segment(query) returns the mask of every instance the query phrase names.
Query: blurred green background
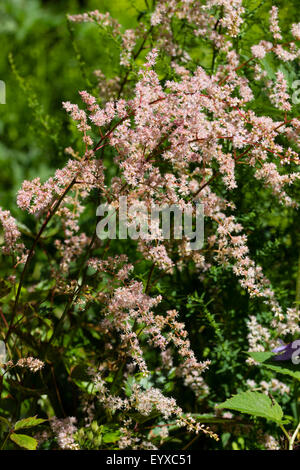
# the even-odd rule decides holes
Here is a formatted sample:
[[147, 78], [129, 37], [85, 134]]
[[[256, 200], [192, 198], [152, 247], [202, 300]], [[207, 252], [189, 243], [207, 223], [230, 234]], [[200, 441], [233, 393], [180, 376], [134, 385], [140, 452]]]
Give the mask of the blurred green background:
[[[76, 34], [71, 30], [66, 19], [66, 13], [74, 14], [95, 9], [109, 12], [124, 25], [124, 29], [135, 26], [136, 9], [129, 0], [120, 0], [113, 2], [106, 0], [0, 0], [0, 41], [1, 45], [0, 64], [0, 79], [6, 83], [6, 105], [0, 105], [0, 206], [15, 213], [15, 203], [16, 193], [24, 179], [31, 179], [37, 176], [44, 180], [52, 174], [54, 169], [63, 166], [67, 158], [64, 154], [64, 148], [72, 144], [77, 136], [73, 133], [74, 127], [62, 107], [62, 101], [80, 102], [77, 90], [92, 88], [96, 82], [92, 72], [96, 69], [101, 69], [109, 76], [117, 75], [115, 68], [118, 63], [118, 52], [111, 45], [109, 40], [101, 35], [94, 25], [87, 25], [83, 28], [75, 26]], [[134, 5], [143, 4], [141, 0]]]

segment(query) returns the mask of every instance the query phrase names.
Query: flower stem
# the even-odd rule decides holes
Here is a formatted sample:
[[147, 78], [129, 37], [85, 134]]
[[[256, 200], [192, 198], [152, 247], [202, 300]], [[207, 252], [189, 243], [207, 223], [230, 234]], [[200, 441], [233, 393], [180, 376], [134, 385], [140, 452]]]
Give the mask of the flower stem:
[[300, 433], [300, 420], [292, 436], [289, 440], [289, 450], [293, 450], [295, 440], [298, 434], [299, 431]]

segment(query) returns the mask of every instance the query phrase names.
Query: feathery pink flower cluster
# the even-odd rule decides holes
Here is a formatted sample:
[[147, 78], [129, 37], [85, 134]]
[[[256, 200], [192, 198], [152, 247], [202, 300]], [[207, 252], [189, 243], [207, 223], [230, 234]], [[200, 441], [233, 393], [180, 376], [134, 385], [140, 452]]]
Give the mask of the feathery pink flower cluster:
[[288, 100], [290, 98], [288, 92], [287, 94], [288, 85], [287, 87], [287, 82], [285, 78], [283, 73], [280, 70], [276, 75], [276, 82], [275, 84], [273, 93], [270, 95], [270, 99], [274, 104], [277, 108], [281, 109], [284, 111], [290, 111], [291, 109], [291, 105]]
[[[127, 103], [122, 99], [107, 102], [103, 109], [96, 103], [96, 99], [84, 91], [80, 94], [87, 107], [87, 113], [68, 102], [64, 105], [83, 133], [83, 141], [88, 145], [93, 145], [86, 133], [91, 130], [89, 122], [102, 130], [116, 117], [119, 121], [108, 134], [107, 143], [117, 150], [116, 160], [122, 172], [121, 176], [113, 178], [109, 189], [100, 184], [105, 199], [115, 201], [119, 195], [126, 195], [129, 201], [137, 204], [140, 200], [150, 208], [155, 204], [176, 204], [185, 209], [196, 199], [203, 204], [205, 216], [218, 226], [215, 234], [209, 238], [211, 247], [215, 247], [215, 260], [221, 264], [231, 264], [243, 287], [249, 291], [250, 295], [264, 297], [271, 307], [276, 309], [273, 292], [259, 267], [250, 259], [246, 236], [241, 234], [242, 226], [236, 223], [233, 215], [226, 215], [227, 210], [235, 210], [233, 205], [213, 192], [209, 182], [215, 177], [210, 167], [216, 160], [227, 194], [238, 186], [235, 175], [236, 165], [242, 162], [258, 168], [253, 175], [268, 185], [283, 203], [290, 205], [294, 204], [284, 188], [299, 178], [297, 173], [280, 173], [282, 165], [298, 158], [295, 151], [289, 150], [282, 156], [282, 148], [276, 141], [278, 136], [294, 132], [293, 124], [285, 121], [274, 122], [271, 118], [258, 116], [252, 111], [244, 108], [253, 98], [251, 84], [236, 72], [240, 60], [229, 44], [228, 65], [219, 67], [215, 75], [210, 76], [199, 66], [192, 75], [185, 67], [175, 68], [180, 76], [179, 80], [167, 81], [163, 88], [154, 69], [158, 53], [156, 49], [148, 54], [145, 65], [140, 71], [133, 99]], [[130, 311], [130, 318], [146, 324], [146, 332], [150, 334], [151, 342], [162, 349], [166, 348], [166, 339], [160, 332], [168, 320], [159, 319], [150, 309], [160, 300], [150, 300], [143, 292], [141, 283], [133, 282], [127, 287], [118, 288], [112, 297], [107, 311], [111, 319], [109, 324], [121, 332], [122, 342], [127, 345], [135, 362], [143, 372], [148, 373], [137, 336], [127, 316]], [[31, 188], [28, 182], [19, 194], [19, 205], [32, 211], [49, 206], [54, 193], [61, 194], [63, 189], [57, 176], [42, 186], [36, 180]], [[146, 239], [139, 241], [138, 248], [146, 259], [150, 259], [156, 267], [169, 273], [174, 269], [173, 255], [174, 243], [159, 239], [155, 241]], [[223, 22], [233, 35], [237, 34], [240, 16], [243, 10], [239, 1], [212, 1], [210, 6], [223, 5], [225, 13]], [[93, 164], [93, 152], [83, 163], [69, 161], [69, 169], [63, 170], [65, 183], [72, 180], [77, 171], [82, 180], [84, 190], [78, 185], [78, 191], [89, 193], [86, 173]], [[289, 111], [290, 107], [287, 85], [282, 72], [278, 72], [274, 93], [269, 97], [280, 110]], [[80, 254], [80, 237], [70, 237], [63, 250], [61, 243], [57, 242], [58, 248], [65, 251], [63, 266], [65, 272], [72, 259]], [[177, 241], [177, 250], [181, 257], [179, 265], [193, 257], [201, 270], [207, 263], [204, 256], [192, 252], [188, 249], [186, 240]], [[253, 56], [259, 58], [272, 51], [272, 44], [263, 41], [252, 48]], [[162, 174], [155, 160], [163, 141], [169, 142], [159, 157], [172, 168], [172, 172]], [[277, 19], [277, 10], [274, 6], [271, 13], [271, 29], [277, 42], [281, 39]], [[157, 25], [159, 15], [168, 15], [175, 6], [171, 1], [169, 9], [165, 9], [165, 4], [159, 2], [152, 23]], [[173, 342], [181, 348], [181, 335], [176, 338], [176, 320], [172, 318]], [[223, 145], [226, 141], [231, 144], [231, 153], [225, 152]], [[96, 186], [92, 169], [90, 179], [90, 186]], [[82, 20], [95, 19], [97, 15], [92, 14]], [[37, 193], [31, 207], [34, 189]], [[89, 263], [96, 268], [97, 260]], [[184, 17], [184, 13], [176, 10], [180, 17]], [[194, 171], [190, 171], [191, 164], [196, 165]], [[84, 247], [89, 241], [81, 239]], [[127, 277], [129, 270], [125, 271], [123, 278]], [[107, 318], [102, 325], [108, 326]], [[183, 370], [192, 369], [186, 366]]]
[[50, 420], [50, 425], [53, 432], [57, 439], [58, 444], [61, 449], [66, 450], [79, 450], [79, 446], [74, 439], [74, 435], [77, 431], [76, 422], [77, 421], [75, 417], [68, 417], [63, 419], [59, 419], [53, 416]]
[[275, 41], [278, 40], [282, 40], [281, 30], [278, 21], [278, 8], [275, 6], [273, 6], [271, 10], [270, 21], [270, 30], [273, 34]]
[[19, 359], [15, 366], [18, 366], [23, 368], [27, 368], [32, 372], [36, 372], [40, 370], [45, 366], [44, 362], [36, 358], [30, 357], [26, 357], [28, 358], [23, 358]]
[[26, 254], [25, 247], [23, 243], [17, 243], [18, 239], [22, 236], [17, 226], [16, 220], [12, 217], [9, 211], [0, 208], [0, 221], [2, 225], [4, 233], [4, 245], [2, 248], [2, 253], [6, 255], [10, 255], [17, 254], [17, 260], [18, 264], [21, 263], [25, 263], [26, 259]]
[[[210, 361], [199, 362], [192, 350], [185, 326], [180, 320], [180, 312], [174, 309], [156, 313], [163, 297], [149, 295], [152, 269], [167, 275], [193, 262], [200, 278], [214, 263], [230, 267], [250, 296], [261, 298], [274, 315], [271, 325], [260, 325], [255, 316], [250, 316], [248, 340], [250, 351], [262, 351], [275, 341], [271, 328], [277, 328], [281, 335], [299, 333], [298, 310], [290, 309], [284, 314], [262, 269], [251, 258], [246, 236], [235, 214], [235, 205], [231, 202], [232, 192], [242, 184], [238, 177], [238, 165], [248, 165], [253, 171], [253, 178], [264, 183], [267, 189], [284, 205], [296, 207], [296, 202], [289, 196], [289, 189], [300, 177], [294, 168], [298, 163], [300, 124], [298, 119], [287, 119], [291, 108], [287, 81], [282, 71], [277, 72], [274, 86], [261, 60], [270, 53], [283, 63], [300, 57], [300, 50], [295, 43], [283, 43], [278, 20], [278, 9], [274, 5], [270, 13], [271, 42], [263, 40], [251, 47], [252, 56], [246, 63], [252, 63], [256, 80], [262, 80], [271, 90], [269, 97], [281, 118], [259, 115], [252, 107], [256, 85], [241, 72], [244, 66], [231, 38], [236, 38], [242, 27], [244, 10], [241, 0], [210, 0], [202, 6], [196, 1], [158, 0], [151, 18], [151, 27], [157, 37], [156, 46], [147, 55], [129, 100], [122, 98], [123, 84], [117, 79], [111, 81], [106, 92], [108, 99], [104, 104], [86, 91], [79, 92], [85, 109], [69, 102], [62, 103], [81, 132], [85, 150], [82, 157], [71, 148], [65, 149], [71, 158], [65, 167], [43, 184], [39, 178], [24, 182], [18, 194], [18, 207], [38, 216], [44, 212], [58, 218], [65, 238], [54, 240], [60, 260], [59, 268], [53, 270], [56, 286], [52, 293], [74, 294], [74, 306], [83, 309], [93, 301], [99, 307], [100, 333], [107, 337], [104, 355], [113, 350], [118, 359], [104, 360], [98, 372], [92, 373], [95, 390], [102, 405], [114, 412], [134, 410], [147, 417], [156, 408], [165, 421], [174, 415], [177, 424], [193, 431], [201, 431], [217, 437], [189, 415], [185, 415], [173, 398], [167, 397], [157, 388], [133, 384], [130, 397], [116, 396], [110, 392], [104, 373], [118, 370], [120, 360], [124, 364], [123, 382], [131, 371], [138, 369], [147, 381], [151, 377], [144, 349], [150, 347], [158, 348], [165, 368], [176, 367], [177, 376], [200, 397], [209, 392], [202, 376]], [[192, 250], [187, 239], [163, 239], [157, 227], [157, 238], [146, 237], [137, 242], [136, 247], [144, 259], [151, 261], [152, 266], [146, 287], [133, 277], [135, 268], [124, 254], [114, 257], [89, 257], [87, 264], [101, 289], [68, 278], [72, 265], [91, 245], [91, 238], [80, 230], [80, 217], [85, 208], [85, 201], [93, 189], [101, 191], [101, 199], [118, 208], [119, 196], [126, 196], [128, 204], [137, 206], [142, 202], [149, 210], [154, 206], [174, 205], [190, 210], [195, 202], [202, 203], [208, 231], [205, 248], [197, 252]], [[188, 68], [189, 54], [174, 42], [171, 20], [174, 16], [191, 24], [196, 36], [207, 38], [226, 58], [210, 73], [199, 65], [192, 73]], [[70, 21], [96, 23], [107, 30], [122, 48], [120, 64], [130, 71], [136, 45], [147, 38], [143, 29], [127, 30], [121, 35], [120, 25], [108, 15], [96, 11], [68, 17]], [[51, 425], [61, 448], [77, 448], [72, 435], [76, 430], [74, 417], [63, 420], [53, 419]], [[0, 219], [4, 228], [6, 254], [16, 249], [16, 242], [20, 235], [14, 220], [7, 211], [0, 210]], [[162, 83], [155, 69], [160, 49], [171, 55], [174, 78]], [[107, 149], [112, 151], [113, 161], [119, 169], [106, 185], [106, 171], [96, 152]], [[121, 446], [125, 448], [128, 442], [138, 445], [130, 430], [123, 433]], [[299, 24], [294, 24], [291, 31], [295, 39], [300, 39]], [[100, 84], [104, 82], [102, 72], [96, 71]], [[219, 6], [220, 19], [211, 14]], [[227, 33], [220, 33], [216, 27], [220, 23]], [[277, 384], [272, 384], [273, 389], [283, 389]]]

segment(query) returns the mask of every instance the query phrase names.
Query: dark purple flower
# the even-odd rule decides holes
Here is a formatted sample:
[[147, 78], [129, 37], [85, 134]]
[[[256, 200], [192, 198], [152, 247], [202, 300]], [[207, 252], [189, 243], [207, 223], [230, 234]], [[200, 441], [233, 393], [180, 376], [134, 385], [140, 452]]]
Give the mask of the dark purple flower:
[[277, 353], [279, 352], [282, 353], [272, 357], [272, 360], [279, 361], [284, 361], [291, 360], [293, 356], [296, 353], [298, 348], [298, 354], [300, 354], [300, 341], [296, 340], [292, 342], [285, 345], [280, 346], [272, 350], [272, 352]]

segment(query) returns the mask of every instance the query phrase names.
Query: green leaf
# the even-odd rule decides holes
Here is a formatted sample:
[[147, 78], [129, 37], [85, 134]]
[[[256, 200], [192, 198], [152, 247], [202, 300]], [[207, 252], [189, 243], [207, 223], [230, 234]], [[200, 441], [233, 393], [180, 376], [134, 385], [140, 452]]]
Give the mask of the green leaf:
[[9, 421], [5, 418], [1, 416], [0, 417], [0, 423], [2, 423], [6, 425], [8, 427], [10, 427], [10, 425]]
[[103, 442], [106, 443], [112, 443], [117, 442], [120, 438], [120, 431], [116, 431], [114, 432], [110, 432], [103, 435]]
[[262, 418], [280, 423], [283, 417], [283, 412], [279, 404], [274, 400], [272, 401], [268, 396], [263, 393], [247, 391], [236, 395], [226, 401], [218, 406], [218, 408], [224, 408], [238, 411], [249, 414], [253, 416], [264, 417]]
[[15, 423], [14, 430], [17, 430], [32, 427], [36, 426], [46, 421], [45, 419], [41, 419], [34, 417], [30, 417], [25, 419], [20, 420]]
[[257, 362], [261, 363], [267, 360], [273, 356], [274, 356], [274, 353], [270, 352], [252, 352], [248, 353], [250, 357], [251, 357]]
[[300, 381], [300, 366], [292, 363], [291, 361], [270, 361], [269, 359], [275, 355], [269, 352], [252, 352], [248, 354], [254, 359], [254, 360], [258, 362], [263, 366], [278, 373], [290, 376]]
[[37, 441], [37, 440], [29, 436], [21, 434], [12, 433], [9, 438], [19, 446], [24, 448], [28, 450], [36, 450], [38, 442]]

